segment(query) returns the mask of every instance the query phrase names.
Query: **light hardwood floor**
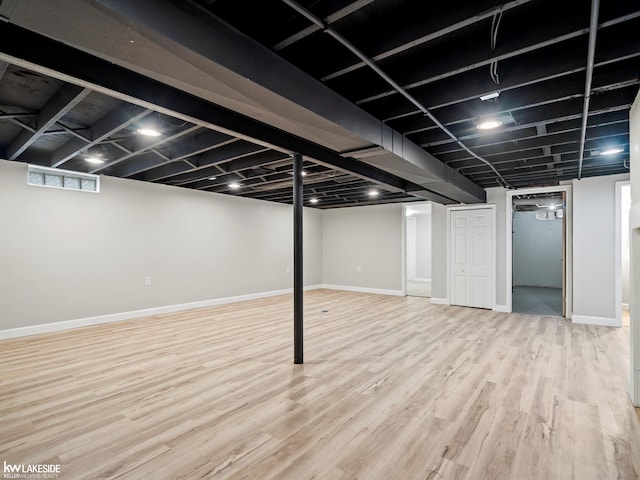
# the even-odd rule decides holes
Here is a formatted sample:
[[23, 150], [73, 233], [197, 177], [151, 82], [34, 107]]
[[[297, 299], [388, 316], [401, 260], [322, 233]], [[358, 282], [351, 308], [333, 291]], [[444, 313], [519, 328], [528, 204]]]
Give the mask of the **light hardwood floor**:
[[305, 292], [305, 365], [292, 365], [292, 296], [278, 297], [0, 342], [0, 461], [18, 464], [61, 464], [60, 479], [367, 479], [634, 479], [640, 474], [640, 420], [625, 392], [628, 376], [629, 330], [571, 324], [567, 319], [514, 314], [429, 304], [429, 299], [321, 291]]

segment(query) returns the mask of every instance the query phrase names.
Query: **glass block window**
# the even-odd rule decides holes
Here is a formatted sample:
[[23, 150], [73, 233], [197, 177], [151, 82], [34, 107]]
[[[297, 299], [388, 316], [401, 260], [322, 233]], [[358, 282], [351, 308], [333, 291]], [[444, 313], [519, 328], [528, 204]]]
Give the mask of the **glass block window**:
[[35, 186], [41, 186], [99, 193], [99, 176], [86, 173], [77, 172], [30, 165], [28, 167], [28, 185]]

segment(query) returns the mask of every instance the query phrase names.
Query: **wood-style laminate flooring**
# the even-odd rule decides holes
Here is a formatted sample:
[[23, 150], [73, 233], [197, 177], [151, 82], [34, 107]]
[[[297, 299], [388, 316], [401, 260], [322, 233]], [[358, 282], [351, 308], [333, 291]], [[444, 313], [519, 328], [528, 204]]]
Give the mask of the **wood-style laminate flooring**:
[[428, 299], [317, 290], [305, 293], [305, 365], [293, 365], [291, 295], [145, 318], [0, 342], [0, 461], [15, 464], [61, 464], [59, 479], [381, 479], [580, 479], [635, 479], [640, 475], [640, 419], [626, 394], [629, 366], [629, 329], [575, 325], [563, 318], [512, 314], [430, 304]]

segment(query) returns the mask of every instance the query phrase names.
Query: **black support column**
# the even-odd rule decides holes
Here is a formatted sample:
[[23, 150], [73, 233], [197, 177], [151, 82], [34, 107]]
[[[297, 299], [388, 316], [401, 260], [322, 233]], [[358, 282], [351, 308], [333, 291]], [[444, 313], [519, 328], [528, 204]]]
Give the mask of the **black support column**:
[[302, 155], [297, 153], [293, 155], [293, 193], [294, 227], [294, 364], [303, 364], [303, 214], [303, 186], [302, 165], [303, 167]]

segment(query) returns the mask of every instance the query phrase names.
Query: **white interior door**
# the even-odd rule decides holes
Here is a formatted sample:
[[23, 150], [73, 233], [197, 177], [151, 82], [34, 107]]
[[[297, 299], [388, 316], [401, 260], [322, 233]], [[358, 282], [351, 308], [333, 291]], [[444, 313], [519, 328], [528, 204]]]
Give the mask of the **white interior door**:
[[493, 264], [493, 213], [491, 208], [485, 209], [452, 210], [450, 222], [451, 281], [450, 290], [450, 304], [482, 308], [493, 308], [493, 295], [495, 282]]
[[406, 258], [407, 274], [407, 280], [414, 281], [416, 277], [416, 221], [415, 217], [407, 217], [406, 231], [407, 245], [407, 254]]

